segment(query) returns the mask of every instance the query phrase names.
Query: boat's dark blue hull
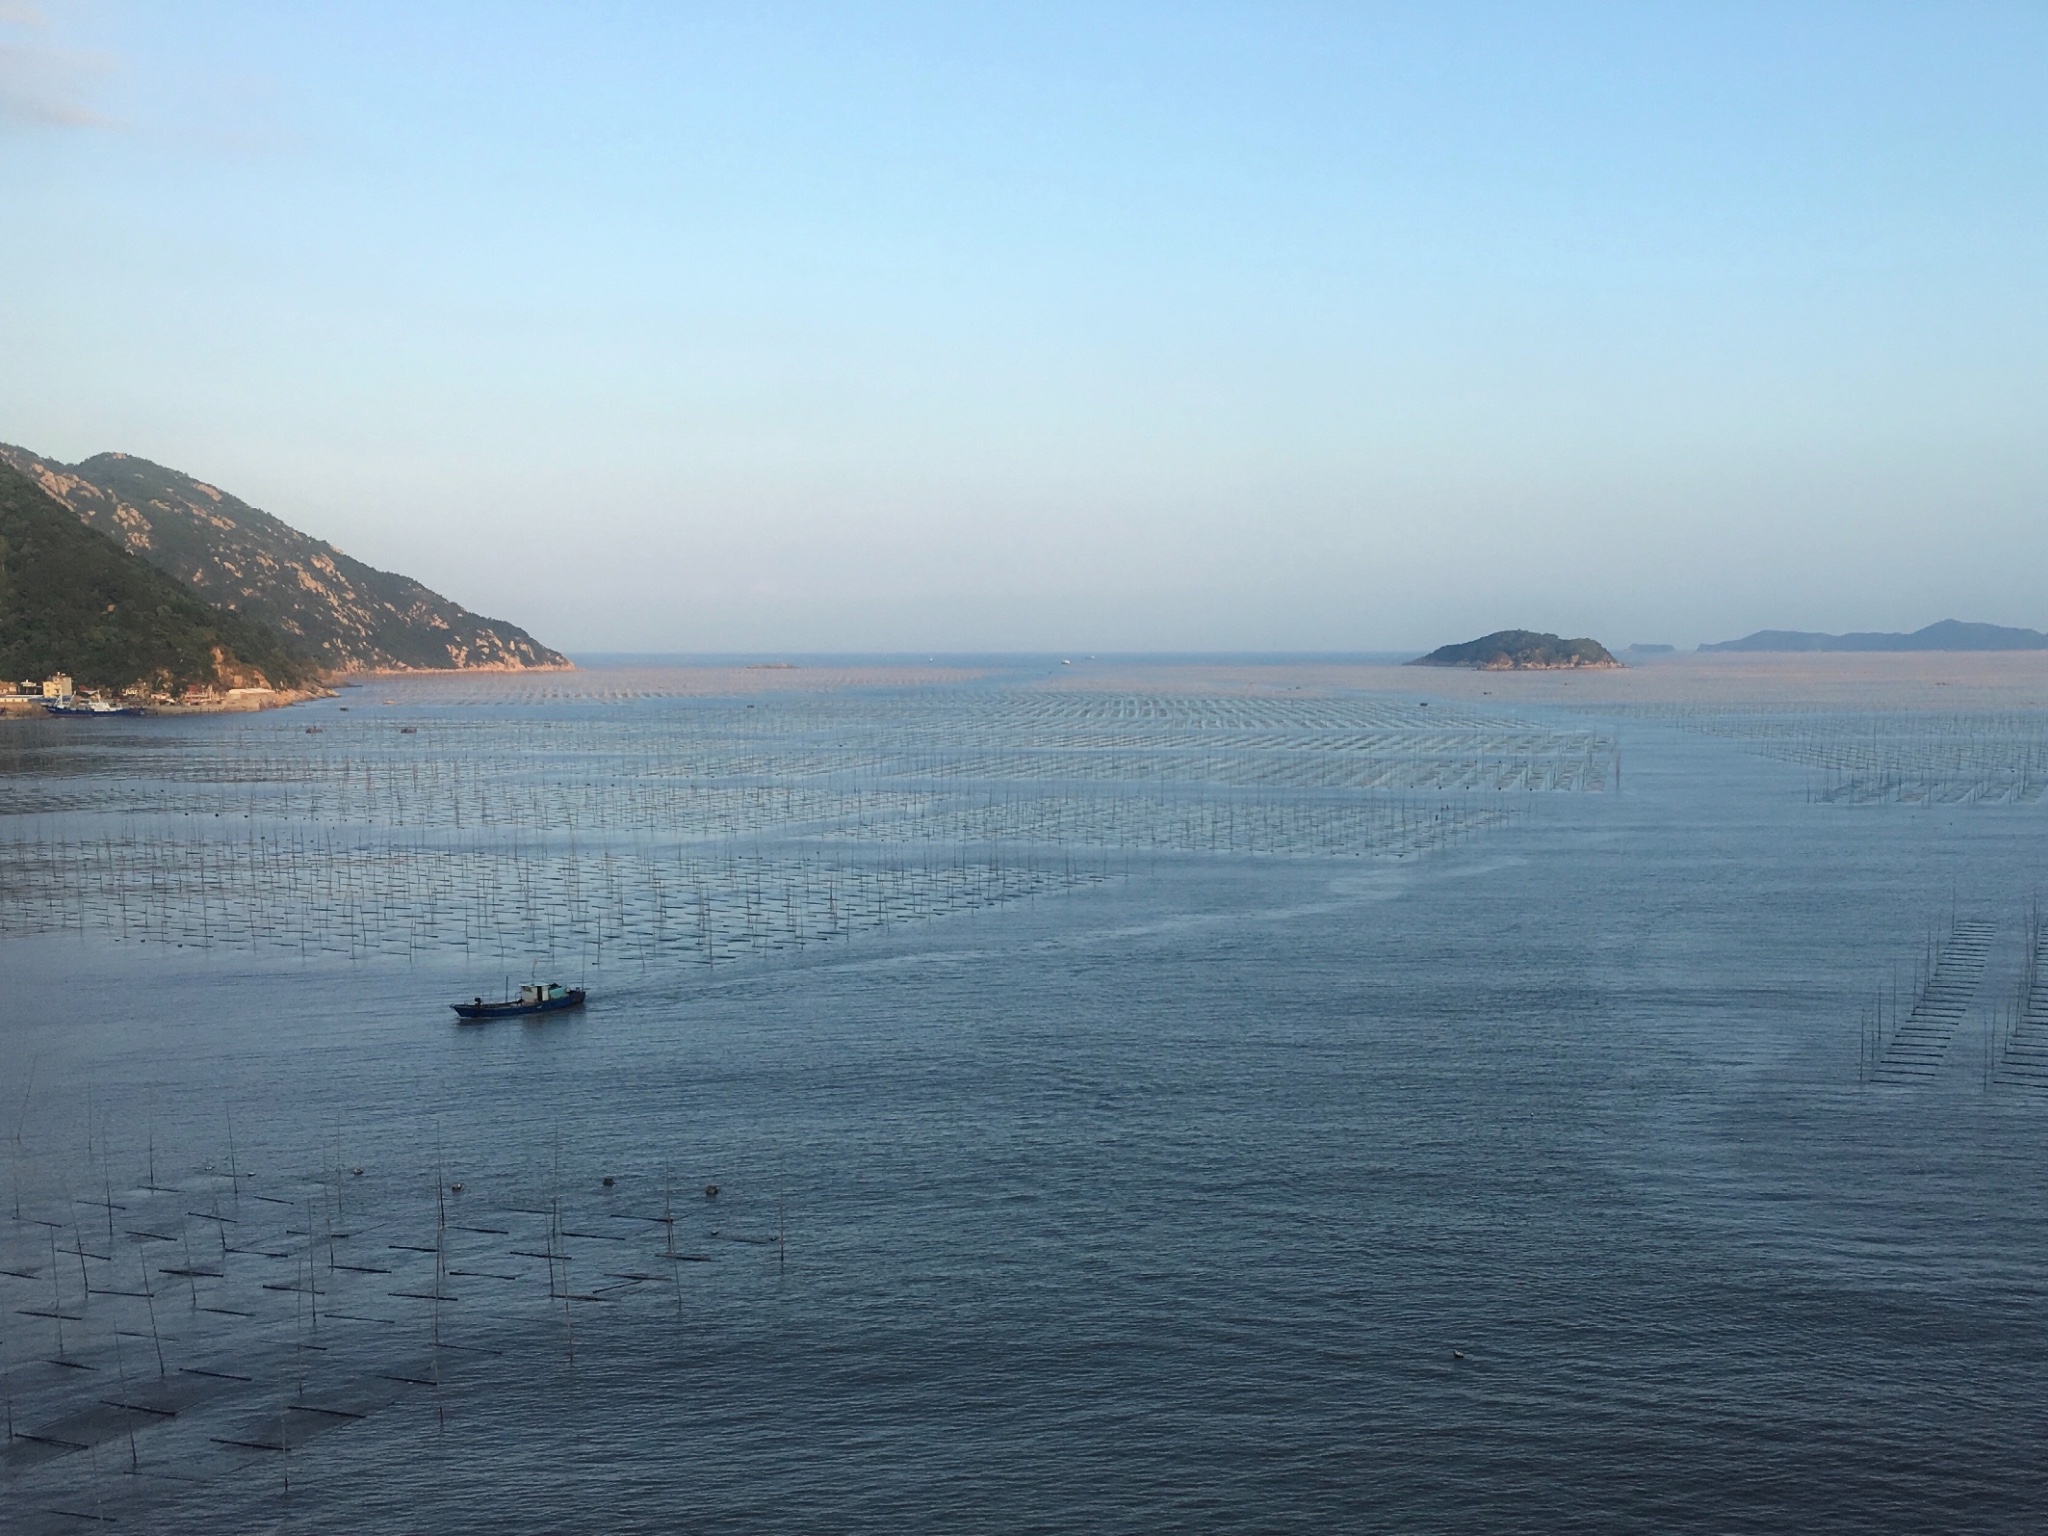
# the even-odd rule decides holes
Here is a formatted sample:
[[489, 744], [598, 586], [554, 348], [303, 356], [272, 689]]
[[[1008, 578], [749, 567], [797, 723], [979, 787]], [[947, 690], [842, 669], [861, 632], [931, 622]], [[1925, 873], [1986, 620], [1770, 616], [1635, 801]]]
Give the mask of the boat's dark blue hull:
[[516, 1001], [450, 1005], [464, 1022], [479, 1022], [500, 1018], [541, 1014], [580, 1008], [584, 1005], [587, 994], [583, 988], [569, 989], [560, 997], [530, 1002]]

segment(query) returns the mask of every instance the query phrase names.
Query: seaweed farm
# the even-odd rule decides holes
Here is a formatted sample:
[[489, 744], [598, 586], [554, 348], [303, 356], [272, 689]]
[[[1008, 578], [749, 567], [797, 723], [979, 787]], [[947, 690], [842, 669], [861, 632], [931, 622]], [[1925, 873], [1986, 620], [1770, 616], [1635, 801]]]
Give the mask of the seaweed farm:
[[1956, 712], [1792, 709], [1780, 705], [1753, 709], [1682, 705], [1637, 705], [1630, 713], [1741, 742], [1758, 753], [1808, 769], [1807, 793], [1817, 801], [1846, 804], [2035, 804], [2048, 788], [2048, 715], [2040, 711]]
[[680, 1189], [671, 1170], [656, 1180], [565, 1192], [558, 1167], [495, 1180], [440, 1167], [393, 1189], [388, 1171], [341, 1165], [262, 1179], [231, 1166], [176, 1167], [154, 1148], [144, 1168], [98, 1164], [99, 1188], [23, 1203], [18, 1181], [0, 1267], [7, 1289], [8, 1528], [70, 1528], [73, 1522], [147, 1524], [156, 1500], [219, 1479], [262, 1477], [288, 1498], [294, 1458], [314, 1440], [398, 1405], [440, 1413], [442, 1397], [517, 1349], [548, 1338], [550, 1361], [573, 1371], [579, 1322], [588, 1345], [619, 1325], [609, 1311], [675, 1331], [718, 1295], [719, 1283], [700, 1278], [742, 1254], [741, 1267], [769, 1274], [782, 1255], [776, 1212], [710, 1188]]
[[[1080, 665], [596, 666], [568, 674], [372, 679], [319, 703], [243, 717], [18, 721], [0, 734], [0, 1532], [816, 1530], [1740, 1529], [2033, 1528], [2041, 1468], [2032, 1422], [2048, 1373], [2047, 797], [2033, 791], [2034, 713], [1629, 700], [1673, 668], [1574, 680], [1452, 679], [1147, 660], [1143, 674]], [[588, 988], [580, 1010], [464, 1026], [450, 1008], [534, 980]]]
[[2048, 930], [2037, 908], [2027, 918], [2024, 968], [2014, 989], [2013, 1005], [1998, 1018], [1987, 1042], [1987, 1083], [2048, 1092]]
[[1216, 854], [1353, 858], [1413, 858], [1508, 821], [1531, 793], [1600, 791], [1614, 774], [1613, 742], [1602, 734], [1366, 700], [1140, 699], [989, 691], [954, 697], [701, 700], [618, 718], [531, 721], [359, 710], [309, 731], [289, 717], [262, 717], [226, 732], [132, 737], [102, 772], [104, 747], [49, 728], [17, 732], [0, 790], [0, 934], [87, 931], [138, 943], [259, 948], [307, 954], [451, 955], [496, 974], [509, 963], [719, 966], [1122, 877], [1140, 857]]
[[1956, 919], [1949, 932], [1929, 948], [1915, 968], [1912, 1001], [1902, 1018], [1895, 994], [1888, 1004], [1882, 997], [1871, 1011], [1871, 1041], [1867, 1051], [1867, 1082], [1902, 1083], [1937, 1075], [1982, 981], [1996, 925], [1984, 920]]
[[[1526, 816], [1529, 796], [1610, 788], [1615, 744], [1601, 732], [1372, 699], [1141, 698], [980, 687], [702, 698], [578, 696], [538, 720], [497, 696], [395, 682], [323, 710], [91, 734], [35, 725], [8, 735], [0, 796], [0, 936], [227, 955], [294, 965], [425, 965], [491, 987], [502, 974], [655, 975], [674, 986], [931, 922], [1157, 874], [1164, 859], [1420, 860]], [[783, 1249], [756, 1196], [677, 1182], [674, 1170], [562, 1184], [559, 1167], [484, 1174], [361, 1166], [341, 1147], [290, 1150], [286, 1175], [240, 1173], [230, 1139], [177, 1153], [101, 1129], [72, 1153], [18, 1139], [0, 1278], [9, 1305], [9, 1485], [55, 1522], [120, 1518], [172, 1487], [249, 1473], [252, 1457], [283, 1491], [306, 1444], [414, 1397], [431, 1403], [516, 1336], [572, 1368], [579, 1311], [588, 1340], [627, 1312], [674, 1327], [696, 1312], [721, 1255]]]

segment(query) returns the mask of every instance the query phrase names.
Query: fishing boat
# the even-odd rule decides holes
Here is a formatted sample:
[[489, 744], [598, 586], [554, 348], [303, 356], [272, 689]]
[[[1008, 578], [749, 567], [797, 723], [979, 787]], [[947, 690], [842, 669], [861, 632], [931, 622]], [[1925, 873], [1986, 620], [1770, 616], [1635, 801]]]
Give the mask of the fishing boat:
[[587, 996], [584, 988], [565, 988], [558, 983], [521, 985], [518, 999], [487, 1003], [479, 996], [470, 1003], [451, 1005], [463, 1022], [478, 1022], [498, 1018], [532, 1015], [582, 1008]]
[[53, 700], [45, 705], [46, 711], [52, 715], [77, 716], [121, 716], [125, 717], [142, 716], [147, 712], [142, 706], [120, 705], [97, 699]]

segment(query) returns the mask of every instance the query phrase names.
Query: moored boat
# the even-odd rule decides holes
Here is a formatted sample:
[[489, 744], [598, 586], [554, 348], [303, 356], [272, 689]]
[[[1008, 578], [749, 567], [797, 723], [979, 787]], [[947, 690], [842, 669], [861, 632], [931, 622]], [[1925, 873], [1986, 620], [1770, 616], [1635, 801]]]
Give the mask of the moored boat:
[[117, 705], [104, 700], [91, 699], [87, 700], [53, 700], [45, 705], [46, 712], [53, 715], [76, 716], [118, 716], [129, 717], [145, 715], [146, 711], [143, 707], [135, 705]]
[[450, 1005], [463, 1022], [478, 1022], [496, 1018], [531, 1015], [582, 1008], [588, 996], [584, 988], [565, 988], [558, 983], [521, 985], [518, 999], [486, 1003], [479, 995], [471, 1003]]

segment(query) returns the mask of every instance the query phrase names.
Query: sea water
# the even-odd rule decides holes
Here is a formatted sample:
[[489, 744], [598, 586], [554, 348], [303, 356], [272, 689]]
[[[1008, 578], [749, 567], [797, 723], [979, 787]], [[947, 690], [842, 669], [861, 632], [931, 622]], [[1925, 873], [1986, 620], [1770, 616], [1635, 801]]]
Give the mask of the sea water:
[[[8, 1439], [0, 1524], [11, 1529], [865, 1530], [2034, 1528], [2042, 1482], [2048, 1096], [2010, 1061], [2048, 838], [2025, 795], [1851, 795], [1783, 742], [1785, 717], [1743, 730], [1659, 714], [1457, 705], [1419, 695], [1133, 693], [1023, 677], [869, 679], [718, 696], [595, 671], [554, 697], [529, 680], [373, 684], [327, 704], [248, 719], [55, 723], [14, 738], [0, 812], [0, 1104], [9, 1150], [0, 1246]], [[1984, 975], [1929, 1076], [1873, 1083], [1868, 1060], [1962, 921], [1992, 925]], [[589, 985], [585, 1014], [463, 1029], [446, 1004], [535, 977]], [[1861, 717], [1802, 714], [1801, 740], [1860, 740]]]

